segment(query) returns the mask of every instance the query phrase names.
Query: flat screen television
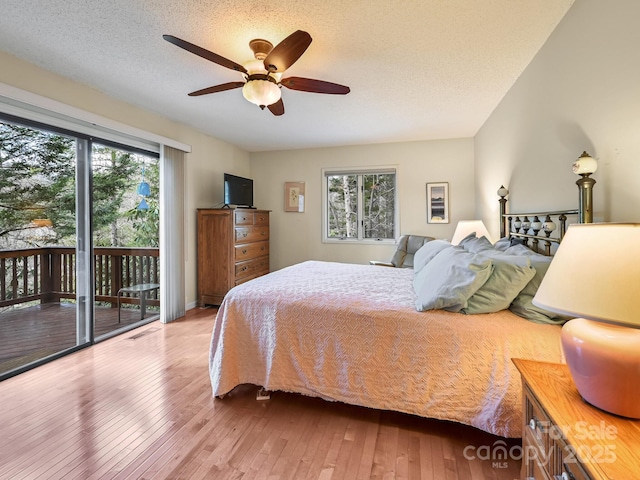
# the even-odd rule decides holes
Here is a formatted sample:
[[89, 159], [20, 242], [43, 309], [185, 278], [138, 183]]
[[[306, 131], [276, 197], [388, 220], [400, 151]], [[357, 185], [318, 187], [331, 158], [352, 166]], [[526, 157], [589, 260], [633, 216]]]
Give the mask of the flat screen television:
[[239, 177], [231, 174], [225, 173], [224, 176], [224, 202], [225, 206], [236, 205], [234, 206], [253, 208], [253, 180], [248, 178]]

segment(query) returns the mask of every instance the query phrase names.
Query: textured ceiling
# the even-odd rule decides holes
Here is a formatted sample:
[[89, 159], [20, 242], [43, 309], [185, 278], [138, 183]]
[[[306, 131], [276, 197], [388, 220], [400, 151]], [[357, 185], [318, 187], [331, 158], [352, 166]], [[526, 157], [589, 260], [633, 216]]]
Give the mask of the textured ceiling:
[[[552, 32], [574, 0], [293, 0], [285, 1], [263, 0], [0, 0], [0, 50], [115, 97], [189, 125], [249, 151], [256, 151], [466, 137], [474, 135]], [[285, 74], [324, 80], [349, 86], [352, 92], [345, 96], [324, 95], [282, 89], [285, 114], [278, 118], [243, 99], [240, 89], [189, 98], [186, 93], [216, 84], [242, 80], [240, 74], [207, 61], [162, 40], [162, 34], [173, 34], [241, 64], [253, 57], [248, 45], [250, 39], [265, 38], [275, 45], [295, 30], [308, 31], [314, 40], [306, 52]]]

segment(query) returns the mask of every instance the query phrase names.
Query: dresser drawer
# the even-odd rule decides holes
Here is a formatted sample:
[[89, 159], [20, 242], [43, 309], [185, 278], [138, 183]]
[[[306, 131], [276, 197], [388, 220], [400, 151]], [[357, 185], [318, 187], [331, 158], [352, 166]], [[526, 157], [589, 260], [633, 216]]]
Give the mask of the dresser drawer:
[[269, 241], [262, 241], [260, 242], [238, 245], [235, 246], [235, 258], [236, 262], [241, 261], [247, 260], [258, 257], [268, 255], [269, 253]]
[[235, 225], [260, 225], [262, 226], [269, 225], [269, 211], [252, 211], [240, 209], [236, 209], [234, 213], [235, 217]]
[[234, 212], [235, 220], [235, 225], [254, 225], [254, 212], [245, 210], [236, 209]]
[[248, 277], [252, 278], [269, 272], [269, 257], [261, 257], [256, 259], [235, 263], [236, 285], [243, 282], [238, 281]]
[[260, 241], [265, 241], [269, 239], [269, 226], [243, 226], [239, 227], [235, 227], [235, 244], [241, 244]]
[[269, 212], [254, 212], [254, 224], [257, 225], [264, 226], [268, 226], [269, 224]]

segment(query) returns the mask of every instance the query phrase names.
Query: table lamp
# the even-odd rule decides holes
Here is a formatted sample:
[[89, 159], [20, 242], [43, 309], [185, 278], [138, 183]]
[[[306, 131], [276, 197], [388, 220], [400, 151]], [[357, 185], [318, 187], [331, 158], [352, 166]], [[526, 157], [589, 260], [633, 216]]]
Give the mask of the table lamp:
[[573, 224], [568, 229], [533, 300], [533, 304], [551, 311], [579, 318], [568, 321], [562, 328], [561, 341], [567, 364], [578, 391], [585, 401], [607, 412], [631, 418], [640, 418], [640, 247], [640, 224], [604, 224]]
[[482, 221], [483, 220], [463, 220], [458, 222], [457, 226], [451, 241], [451, 245], [457, 245], [467, 236], [475, 232], [477, 237], [485, 237], [492, 243], [493, 243], [487, 229]]

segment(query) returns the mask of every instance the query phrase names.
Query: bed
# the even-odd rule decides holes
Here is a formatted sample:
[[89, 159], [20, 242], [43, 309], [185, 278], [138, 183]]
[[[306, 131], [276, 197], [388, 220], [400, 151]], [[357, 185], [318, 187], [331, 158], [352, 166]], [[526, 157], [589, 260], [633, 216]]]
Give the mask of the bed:
[[[415, 286], [417, 276], [436, 262], [433, 258], [420, 270], [313, 261], [297, 264], [237, 286], [228, 292], [219, 308], [212, 336], [209, 363], [213, 396], [222, 397], [241, 384], [252, 384], [270, 391], [292, 392], [377, 409], [389, 410], [466, 424], [503, 437], [520, 437], [522, 433], [521, 382], [511, 358], [564, 362], [559, 336], [561, 319], [547, 322], [524, 318], [510, 307], [489, 313], [464, 314], [465, 309], [429, 309], [418, 311], [420, 297]], [[519, 249], [520, 257], [528, 247], [513, 244], [509, 234], [498, 250]], [[536, 235], [519, 225], [519, 233], [513, 229], [514, 218], [508, 220], [510, 232], [517, 233], [525, 240]], [[477, 248], [474, 241], [465, 251]], [[550, 236], [543, 232], [542, 239], [547, 242]], [[533, 298], [530, 291], [525, 304]]]

